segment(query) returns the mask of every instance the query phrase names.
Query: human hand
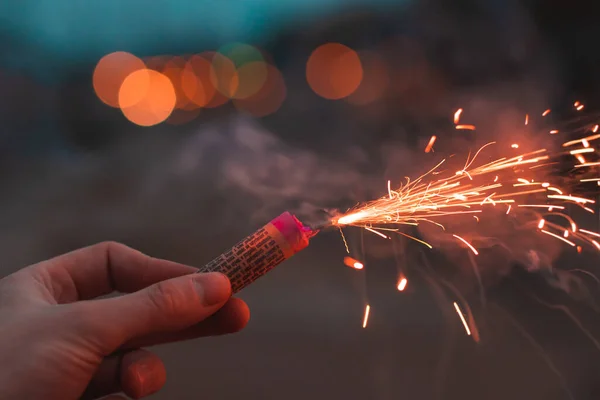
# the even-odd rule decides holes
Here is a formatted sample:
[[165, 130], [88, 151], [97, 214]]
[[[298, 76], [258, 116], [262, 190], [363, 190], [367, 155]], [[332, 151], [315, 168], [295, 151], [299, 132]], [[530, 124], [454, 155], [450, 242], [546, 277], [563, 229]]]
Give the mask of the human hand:
[[[223, 274], [194, 274], [195, 268], [149, 257], [122, 244], [107, 242], [78, 250], [25, 268], [0, 280], [0, 399], [45, 400], [91, 399], [119, 392], [134, 398], [144, 397], [159, 390], [164, 384], [166, 377], [165, 367], [159, 357], [139, 347], [206, 336], [236, 332], [245, 326], [249, 318], [248, 308], [242, 300], [231, 297], [230, 283]], [[128, 294], [117, 297], [95, 299], [114, 291]]]

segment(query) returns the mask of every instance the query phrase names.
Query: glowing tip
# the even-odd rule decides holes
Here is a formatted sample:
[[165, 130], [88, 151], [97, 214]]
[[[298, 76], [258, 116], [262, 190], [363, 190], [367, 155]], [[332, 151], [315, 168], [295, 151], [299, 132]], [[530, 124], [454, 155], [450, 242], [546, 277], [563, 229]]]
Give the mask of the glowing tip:
[[344, 264], [349, 267], [354, 269], [361, 270], [364, 268], [364, 264], [355, 259], [354, 259], [350, 257], [345, 257], [344, 260]]
[[452, 303], [454, 304], [455, 309], [461, 320], [465, 329], [466, 333], [470, 336], [471, 334], [471, 332], [468, 325], [460, 308], [456, 302]]
[[402, 278], [399, 282], [397, 286], [398, 291], [404, 291], [407, 285], [407, 280], [406, 278]]
[[367, 327], [370, 311], [370, 305], [366, 305], [365, 311], [364, 314], [363, 322], [362, 327], [365, 328]]

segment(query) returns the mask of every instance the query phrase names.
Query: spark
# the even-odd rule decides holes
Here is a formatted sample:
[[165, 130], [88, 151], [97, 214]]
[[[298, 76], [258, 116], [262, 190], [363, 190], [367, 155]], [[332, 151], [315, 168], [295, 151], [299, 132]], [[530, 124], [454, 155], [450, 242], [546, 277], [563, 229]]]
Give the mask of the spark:
[[460, 108], [454, 113], [454, 125], [459, 124], [461, 115], [464, 109]]
[[529, 114], [526, 114], [525, 117], [525, 125], [527, 126], [529, 122]]
[[507, 215], [510, 213], [512, 205], [509, 204], [509, 205], [506, 212]]
[[352, 268], [359, 270], [361, 270], [364, 268], [364, 264], [350, 257], [344, 257], [344, 264], [349, 267]]
[[456, 130], [472, 130], [472, 131], [476, 130], [476, 127], [473, 125], [456, 125]]
[[542, 229], [545, 225], [545, 221], [546, 223], [545, 219], [540, 219], [540, 220], [538, 224], [538, 229]]
[[551, 199], [560, 199], [573, 202], [585, 204], [588, 203], [595, 203], [595, 201], [593, 200], [581, 197], [568, 195], [548, 195], [547, 197]]
[[579, 232], [583, 233], [597, 237], [599, 237], [600, 239], [600, 234], [599, 234], [595, 232], [590, 231], [583, 229], [579, 229]]
[[553, 134], [558, 134], [559, 132], [559, 130], [552, 130], [548, 133]]
[[560, 236], [546, 230], [542, 229], [541, 228], [541, 232], [545, 234], [549, 235], [563, 241], [564, 242], [572, 246], [576, 246], [574, 245], [576, 244]]
[[479, 254], [477, 250], [467, 241], [463, 238], [455, 234], [453, 234], [454, 237], [461, 241], [470, 248], [475, 255], [477, 255]]
[[469, 337], [471, 334], [471, 332], [468, 325], [463, 313], [462, 312], [460, 308], [456, 302], [454, 302], [454, 307], [461, 320], [467, 334]]
[[585, 159], [581, 154], [577, 154], [576, 157], [577, 160], [582, 164], [586, 164], [586, 160]]
[[515, 143], [514, 142], [511, 146], [512, 148], [517, 149], [519, 148], [519, 145]]
[[399, 282], [397, 286], [398, 291], [404, 291], [407, 285], [407, 280], [404, 276]]
[[584, 105], [582, 104], [578, 106], [577, 106], [576, 110], [579, 111], [583, 110], [584, 109]]
[[545, 110], [542, 114], [543, 117], [547, 116], [549, 113], [550, 115], [551, 109], [546, 109], [548, 110]]
[[580, 182], [591, 182], [600, 181], [600, 178], [592, 178], [588, 179], [581, 179]]
[[[591, 145], [589, 143], [586, 139], [582, 139], [581, 141], [583, 146], [586, 148], [587, 148]], [[597, 124], [596, 126], [598, 126]]]
[[[596, 134], [596, 135], [587, 136], [587, 137], [566, 142], [562, 144], [563, 147], [567, 147], [581, 143], [589, 143], [589, 141], [600, 139], [600, 134]], [[598, 130], [596, 129], [597, 130], [593, 132], [595, 132]]]
[[367, 304], [365, 308], [364, 314], [362, 327], [365, 328], [367, 327], [370, 311], [370, 305]]
[[569, 152], [572, 155], [574, 155], [586, 153], [594, 153], [596, 149], [592, 148], [583, 148], [581, 149], [573, 150]]
[[390, 239], [389, 237], [382, 233], [374, 229], [367, 227], [365, 227], [365, 231], [366, 230], [375, 234], [381, 237], [386, 239]]
[[519, 204], [518, 207], [524, 207], [539, 208], [558, 209], [564, 209], [564, 206], [546, 205], [527, 204]]
[[432, 135], [425, 149], [425, 153], [429, 153], [431, 151], [436, 140], [437, 139], [435, 135]]
[[576, 169], [578, 167], [587, 167], [596, 166], [600, 165], [600, 162], [591, 162], [587, 163], [584, 163], [576, 165], [575, 164]]
[[597, 123], [593, 128], [592, 131], [593, 132], [595, 133], [598, 132], [599, 127], [600, 127]]

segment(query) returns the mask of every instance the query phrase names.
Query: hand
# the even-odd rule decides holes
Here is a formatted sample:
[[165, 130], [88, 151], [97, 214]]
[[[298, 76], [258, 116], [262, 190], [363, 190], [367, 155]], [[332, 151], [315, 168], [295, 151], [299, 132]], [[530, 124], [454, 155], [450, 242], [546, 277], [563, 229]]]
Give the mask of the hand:
[[[194, 274], [197, 269], [172, 262], [152, 258], [118, 243], [100, 243], [23, 269], [0, 280], [0, 399], [45, 400], [91, 399], [121, 391], [133, 398], [144, 397], [160, 389], [166, 380], [165, 367], [159, 357], [139, 347], [206, 336], [235, 332], [243, 328], [249, 319], [249, 310], [242, 300], [231, 298], [230, 282], [223, 274]], [[95, 299], [114, 291], [129, 293], [121, 296]]]

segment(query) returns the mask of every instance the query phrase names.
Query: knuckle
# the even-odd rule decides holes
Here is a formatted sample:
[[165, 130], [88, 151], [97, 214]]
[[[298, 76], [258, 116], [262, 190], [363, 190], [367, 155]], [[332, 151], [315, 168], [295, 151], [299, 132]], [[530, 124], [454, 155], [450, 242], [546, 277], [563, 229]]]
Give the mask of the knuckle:
[[113, 250], [126, 247], [126, 246], [118, 242], [114, 241], [104, 241], [97, 244], [93, 246], [108, 251], [112, 249]]
[[166, 281], [152, 286], [149, 289], [148, 296], [151, 303], [163, 313], [169, 315], [176, 315], [184, 312], [188, 303], [188, 292], [182, 288], [182, 285], [177, 285], [173, 282]]

